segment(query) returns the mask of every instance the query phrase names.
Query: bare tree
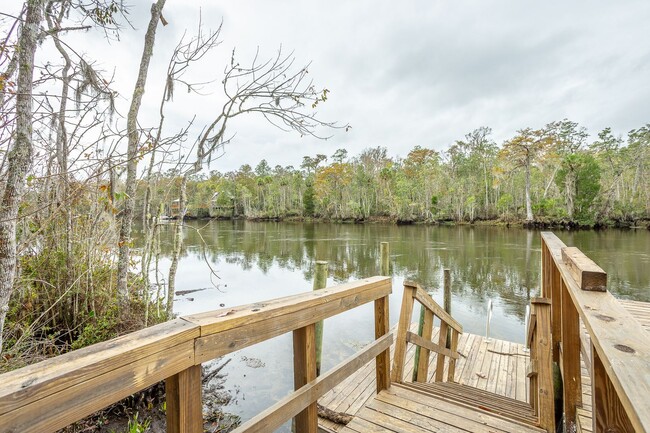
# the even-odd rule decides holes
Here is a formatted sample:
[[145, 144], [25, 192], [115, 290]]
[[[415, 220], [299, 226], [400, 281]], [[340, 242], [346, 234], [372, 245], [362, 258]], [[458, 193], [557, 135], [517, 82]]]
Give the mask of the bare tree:
[[[182, 248], [182, 227], [187, 204], [186, 190], [188, 178], [200, 172], [204, 167], [232, 138], [226, 135], [227, 127], [232, 119], [243, 114], [258, 114], [275, 126], [283, 130], [324, 139], [329, 137], [319, 135], [319, 128], [343, 128], [347, 129], [347, 125], [339, 126], [332, 122], [324, 122], [317, 117], [316, 107], [327, 100], [329, 90], [316, 88], [312, 81], [307, 79], [309, 64], [296, 70], [293, 56], [283, 54], [281, 48], [274, 57], [266, 61], [260, 62], [258, 52], [249, 66], [242, 66], [237, 60], [233, 49], [229, 65], [225, 68], [222, 82], [222, 89], [225, 102], [218, 110], [214, 118], [197, 137], [194, 147], [194, 160], [184, 172], [181, 181], [179, 199], [180, 214], [175, 227], [174, 248], [168, 281], [168, 309], [171, 309], [175, 287], [175, 277]], [[187, 58], [199, 58], [216, 45], [218, 32], [205, 35], [200, 32], [197, 37], [181, 54]]]
[[14, 286], [14, 278], [16, 274], [16, 224], [18, 213], [18, 207], [24, 193], [27, 174], [33, 157], [32, 128], [32, 97], [34, 73], [34, 61], [43, 9], [44, 0], [31, 0], [27, 2], [25, 17], [18, 40], [18, 76], [16, 90], [16, 119], [15, 136], [7, 160], [6, 181], [2, 193], [0, 211], [0, 352], [3, 344], [2, 335], [10, 297]]
[[146, 83], [150, 61], [153, 54], [153, 48], [155, 40], [158, 21], [162, 21], [162, 11], [166, 0], [158, 0], [151, 6], [151, 16], [145, 37], [144, 47], [141, 59], [138, 75], [132, 97], [131, 104], [128, 114], [127, 121], [128, 146], [127, 151], [127, 170], [124, 207], [122, 214], [122, 219], [118, 245], [119, 249], [117, 284], [117, 290], [123, 300], [127, 299], [129, 295], [127, 280], [128, 276], [130, 253], [131, 236], [135, 199], [137, 175], [138, 153], [140, 149], [140, 136], [137, 126], [137, 119]]

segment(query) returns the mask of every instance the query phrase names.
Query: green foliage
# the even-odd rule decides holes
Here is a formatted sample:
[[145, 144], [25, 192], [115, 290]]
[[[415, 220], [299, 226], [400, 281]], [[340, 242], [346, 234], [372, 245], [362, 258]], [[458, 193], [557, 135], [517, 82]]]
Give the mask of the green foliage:
[[71, 349], [73, 350], [108, 340], [117, 336], [118, 334], [120, 315], [116, 305], [112, 305], [111, 309], [104, 312], [101, 317], [97, 317], [93, 311], [87, 312], [85, 320], [81, 323], [86, 323], [79, 334], [71, 345]]
[[[219, 212], [210, 211], [211, 217], [282, 218], [302, 216], [339, 220], [385, 219], [418, 221], [492, 219], [522, 220], [530, 216], [548, 221], [581, 222], [650, 218], [650, 127], [646, 126], [631, 131], [626, 139], [605, 128], [591, 143], [586, 130], [575, 122], [565, 119], [539, 128], [524, 128], [499, 147], [491, 138], [491, 128], [481, 127], [467, 134], [443, 152], [417, 145], [403, 157], [389, 157], [385, 147], [370, 147], [354, 157], [344, 149], [335, 150], [329, 162], [326, 155], [305, 156], [299, 168], [277, 166], [273, 168], [264, 160], [243, 165], [238, 170], [227, 173], [211, 172], [209, 178], [197, 176], [188, 183], [189, 216], [205, 216], [206, 202], [222, 208]], [[175, 197], [175, 171], [161, 176], [156, 197]], [[218, 193], [216, 201], [210, 201]]]
[[315, 212], [315, 194], [314, 189], [312, 183], [308, 183], [304, 191], [303, 196], [303, 215], [308, 216], [313, 216]]
[[566, 196], [572, 196], [566, 200], [572, 200], [573, 209], [570, 210], [569, 216], [582, 223], [593, 223], [593, 214], [592, 207], [600, 191], [600, 167], [594, 156], [588, 153], [582, 152], [568, 155], [563, 158], [561, 167], [558, 171], [556, 178], [556, 183]]
[[136, 412], [133, 416], [128, 423], [128, 428], [127, 433], [144, 433], [148, 431], [151, 425], [151, 420], [147, 418], [142, 421], [138, 421], [138, 413]]

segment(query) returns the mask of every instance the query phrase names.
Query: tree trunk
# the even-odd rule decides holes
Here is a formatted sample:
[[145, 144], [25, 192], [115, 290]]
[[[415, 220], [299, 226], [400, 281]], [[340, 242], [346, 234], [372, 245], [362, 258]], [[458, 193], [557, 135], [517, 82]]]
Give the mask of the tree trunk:
[[32, 100], [34, 65], [34, 61], [40, 24], [42, 17], [43, 0], [29, 0], [27, 4], [25, 19], [19, 38], [17, 50], [19, 51], [16, 108], [16, 126], [14, 143], [7, 160], [8, 164], [6, 175], [6, 183], [1, 200], [0, 213], [0, 352], [2, 351], [3, 341], [2, 336], [10, 298], [13, 289], [16, 272], [16, 228], [19, 204], [24, 193], [26, 178], [33, 157], [32, 128]]
[[527, 161], [525, 168], [525, 173], [526, 177], [525, 182], [525, 189], [526, 211], [526, 222], [532, 222], [534, 218], [533, 216], [530, 192], [531, 187], [530, 184], [531, 183], [530, 178], [530, 161]]
[[565, 180], [565, 190], [566, 196], [567, 214], [569, 219], [573, 220], [575, 212], [576, 181], [576, 174], [572, 167], [567, 174]]
[[151, 17], [145, 37], [145, 42], [138, 75], [127, 119], [128, 146], [127, 153], [127, 174], [125, 192], [125, 200], [118, 246], [119, 250], [117, 284], [117, 290], [122, 302], [129, 298], [127, 281], [130, 257], [130, 247], [137, 178], [138, 146], [139, 136], [137, 128], [137, 118], [145, 88], [150, 60], [152, 56], [158, 22], [166, 0], [159, 0], [151, 6]]

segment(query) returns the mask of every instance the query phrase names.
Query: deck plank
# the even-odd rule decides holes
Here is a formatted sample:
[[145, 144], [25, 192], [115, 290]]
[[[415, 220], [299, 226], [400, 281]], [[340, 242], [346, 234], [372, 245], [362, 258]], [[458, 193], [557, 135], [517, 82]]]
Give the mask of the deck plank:
[[510, 432], [541, 433], [541, 429], [505, 419], [480, 410], [474, 410], [468, 407], [418, 393], [410, 389], [405, 385], [393, 385], [390, 390], [383, 391], [358, 413], [357, 417], [341, 432], [364, 432], [387, 431], [406, 433], [445, 432], [476, 432], [480, 433], [497, 432]]

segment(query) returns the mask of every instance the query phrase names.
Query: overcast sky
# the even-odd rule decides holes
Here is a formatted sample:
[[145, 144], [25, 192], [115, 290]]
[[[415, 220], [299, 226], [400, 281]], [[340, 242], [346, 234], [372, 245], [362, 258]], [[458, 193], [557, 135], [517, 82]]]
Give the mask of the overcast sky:
[[[272, 57], [281, 44], [285, 52], [294, 51], [298, 64], [311, 62], [310, 73], [316, 84], [330, 89], [330, 98], [320, 111], [321, 119], [352, 124], [350, 132], [336, 131], [329, 141], [320, 141], [277, 130], [260, 117], [240, 119], [230, 125], [230, 133], [237, 133], [224, 156], [210, 167], [224, 172], [266, 158], [270, 165], [300, 165], [303, 155], [331, 154], [343, 146], [354, 156], [367, 147], [386, 146], [390, 156], [404, 156], [416, 145], [442, 150], [478, 126], [490, 126], [498, 143], [513, 136], [522, 127], [540, 127], [549, 122], [568, 118], [586, 127], [592, 135], [610, 125], [619, 135], [650, 121], [650, 1], [461, 1], [319, 1], [168, 1], [163, 14], [170, 25], [160, 26], [140, 121], [144, 125], [155, 125], [165, 69], [171, 52], [185, 30], [194, 32], [201, 12], [205, 27], [216, 28], [223, 19], [222, 43], [194, 74], [195, 79], [220, 78], [234, 46], [243, 64], [259, 47], [262, 57]], [[151, 2], [132, 0], [131, 18], [136, 30], [125, 29], [119, 42], [108, 43], [100, 37], [88, 33], [74, 43], [115, 77], [123, 108], [127, 107], [137, 72]], [[197, 115], [196, 125], [205, 124], [218, 105], [218, 92], [204, 98], [178, 91], [168, 111], [168, 134]]]

